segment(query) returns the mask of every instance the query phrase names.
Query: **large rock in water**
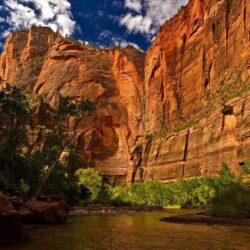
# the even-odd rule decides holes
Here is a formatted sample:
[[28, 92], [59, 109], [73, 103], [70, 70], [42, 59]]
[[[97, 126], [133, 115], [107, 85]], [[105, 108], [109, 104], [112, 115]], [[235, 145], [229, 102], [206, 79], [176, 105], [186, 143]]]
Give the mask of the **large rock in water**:
[[68, 205], [63, 201], [57, 202], [48, 202], [38, 201], [34, 199], [33, 199], [24, 203], [23, 205], [18, 211], [22, 219], [25, 224], [51, 224], [62, 223], [66, 221], [68, 217], [69, 209]]
[[24, 231], [20, 216], [19, 215], [7, 198], [0, 192], [0, 245], [10, 243], [27, 239], [27, 237]]
[[[4, 49], [0, 57], [0, 78], [25, 90], [44, 95], [47, 102], [51, 107], [56, 108], [61, 97], [69, 96], [71, 101], [88, 99], [96, 103], [96, 110], [88, 114], [80, 123], [76, 133], [75, 144], [85, 166], [92, 166], [117, 181], [127, 178], [128, 183], [135, 178], [171, 181], [178, 178], [218, 174], [223, 160], [235, 172], [250, 155], [250, 134], [249, 95], [243, 95], [250, 83], [250, 6], [248, 0], [190, 0], [188, 5], [163, 25], [146, 55], [131, 47], [120, 50], [101, 49], [83, 45], [61, 37], [48, 28], [39, 27], [10, 34], [6, 41]], [[241, 97], [228, 103], [229, 110], [220, 106], [237, 95]], [[177, 133], [171, 133], [171, 129], [175, 129]]]

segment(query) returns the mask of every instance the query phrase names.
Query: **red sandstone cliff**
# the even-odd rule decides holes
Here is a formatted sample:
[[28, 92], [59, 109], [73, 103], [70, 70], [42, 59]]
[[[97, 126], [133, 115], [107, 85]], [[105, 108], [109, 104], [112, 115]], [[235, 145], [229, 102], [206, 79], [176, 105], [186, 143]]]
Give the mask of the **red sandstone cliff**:
[[144, 179], [152, 179], [169, 180], [183, 177], [187, 178], [194, 176], [217, 174], [220, 170], [222, 162], [228, 163], [232, 170], [237, 171], [240, 164], [250, 156], [250, 136], [249, 95], [245, 95], [242, 99], [235, 99], [231, 102], [225, 103], [235, 97], [240, 96], [249, 89], [250, 79], [250, 2], [245, 0], [236, 0], [232, 1], [222, 0], [191, 0], [187, 6], [162, 26], [155, 40], [147, 53], [145, 65], [146, 111], [145, 133], [156, 135], [146, 141], [147, 146], [144, 155]]
[[250, 26], [250, 6], [249, 1], [243, 0], [225, 1], [227, 0], [192, 0], [187, 7], [182, 9], [179, 13], [163, 25], [151, 47], [147, 53], [145, 69], [145, 80], [147, 99], [147, 130], [150, 132], [158, 132], [176, 126], [194, 117], [200, 116], [206, 107], [214, 105], [217, 99], [228, 93], [223, 93], [223, 88], [230, 90], [231, 86], [233, 91], [237, 91], [249, 81], [249, 62], [250, 56], [249, 52], [250, 40], [249, 34]]
[[53, 108], [57, 108], [61, 97], [68, 96], [71, 101], [78, 100], [89, 100], [96, 103], [96, 110], [87, 115], [80, 123], [76, 140], [77, 150], [83, 161], [85, 166], [94, 166], [108, 176], [126, 176], [129, 164], [130, 152], [132, 151], [138, 135], [142, 136], [143, 102], [144, 54], [132, 47], [128, 47], [120, 51], [116, 50], [100, 49], [80, 44], [69, 39], [65, 39], [46, 28], [33, 27], [31, 30], [13, 33], [8, 36], [3, 52], [0, 58], [0, 76], [9, 83], [16, 85], [27, 91], [31, 91], [35, 94], [43, 94], [47, 103]]
[[17, 85], [25, 90], [44, 95], [46, 100], [55, 109], [61, 96], [69, 96], [71, 100], [88, 99], [96, 103], [97, 109], [83, 119], [77, 132], [76, 144], [79, 154], [86, 165], [94, 166], [108, 176], [127, 177], [128, 183], [135, 178], [156, 179], [167, 181], [181, 177], [217, 174], [222, 162], [227, 162], [234, 171], [242, 161], [250, 157], [250, 116], [249, 95], [245, 94], [249, 86], [250, 74], [250, 5], [248, 0], [190, 0], [189, 4], [162, 26], [155, 40], [146, 55], [131, 47], [121, 50], [100, 49], [76, 43], [68, 39], [64, 39], [47, 28], [33, 28], [28, 31], [17, 32], [9, 35], [0, 59], [0, 77], [12, 84]]

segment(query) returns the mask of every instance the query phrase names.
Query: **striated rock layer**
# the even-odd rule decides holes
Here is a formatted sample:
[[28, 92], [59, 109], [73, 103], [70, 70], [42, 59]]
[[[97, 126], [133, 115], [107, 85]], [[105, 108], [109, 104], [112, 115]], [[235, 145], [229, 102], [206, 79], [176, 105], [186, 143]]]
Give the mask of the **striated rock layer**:
[[121, 177], [129, 182], [139, 179], [153, 179], [168, 181], [181, 177], [187, 177], [218, 174], [222, 161], [227, 163], [235, 172], [244, 160], [250, 157], [250, 125], [249, 115], [250, 107], [249, 94], [246, 94], [250, 83], [250, 6], [248, 0], [190, 0], [188, 6], [181, 9], [178, 14], [165, 23], [161, 28], [154, 42], [145, 55], [131, 46], [121, 50], [100, 49], [80, 44], [68, 39], [64, 39], [47, 28], [34, 27], [30, 30], [13, 33], [8, 36], [4, 49], [0, 57], [0, 77], [11, 84], [19, 86], [26, 91], [44, 95], [50, 107], [57, 108], [61, 96], [69, 96], [71, 101], [87, 99], [96, 103], [96, 110], [88, 114], [81, 122], [77, 131], [76, 146], [85, 166], [93, 166], [109, 177]]
[[[222, 162], [227, 163], [232, 170], [237, 171], [244, 160], [250, 158], [249, 131], [249, 99], [248, 95], [239, 100], [225, 106], [225, 102], [241, 95], [250, 89], [250, 6], [249, 1], [241, 0], [234, 1], [220, 0], [191, 0], [187, 7], [181, 9], [178, 14], [165, 23], [161, 28], [146, 56], [145, 67], [145, 82], [146, 96], [145, 119], [145, 133], [148, 137], [144, 151], [143, 161], [144, 173], [137, 173], [141, 178], [167, 181], [182, 177], [188, 178], [196, 176], [217, 174], [221, 168]], [[178, 133], [170, 133], [174, 131], [182, 131]]]
[[147, 117], [146, 122], [146, 130], [150, 132], [160, 132], [167, 128], [172, 128], [178, 126], [183, 122], [194, 117], [199, 117], [203, 111], [216, 102], [218, 97], [221, 98], [232, 87], [233, 92], [239, 90], [242, 86], [249, 82], [249, 66], [250, 60], [249, 49], [250, 42], [249, 38], [250, 24], [250, 6], [248, 1], [242, 0], [223, 0], [192, 0], [186, 8], [181, 9], [179, 13], [163, 25], [151, 47], [147, 52], [145, 70], [145, 81], [147, 100], [146, 113]]
[[[235, 98], [227, 103], [225, 107], [215, 111], [207, 118], [203, 119], [199, 122], [191, 127], [180, 132], [173, 133], [165, 136], [160, 136], [153, 140], [147, 141], [149, 151], [144, 163], [145, 168], [143, 178], [146, 180], [161, 180], [165, 182], [173, 181], [179, 178], [186, 178], [202, 176], [210, 176], [217, 175], [221, 169], [222, 163], [227, 163], [233, 172], [237, 173], [240, 166], [244, 164], [244, 161], [250, 157], [250, 91], [242, 97]], [[136, 178], [139, 179], [139, 173]]]

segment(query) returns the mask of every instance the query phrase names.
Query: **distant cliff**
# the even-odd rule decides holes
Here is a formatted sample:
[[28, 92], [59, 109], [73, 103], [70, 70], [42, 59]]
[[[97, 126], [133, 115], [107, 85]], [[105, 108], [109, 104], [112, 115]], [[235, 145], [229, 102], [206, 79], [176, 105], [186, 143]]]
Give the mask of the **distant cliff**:
[[0, 77], [4, 80], [34, 94], [43, 94], [46, 100], [53, 108], [57, 108], [61, 96], [69, 96], [71, 101], [82, 99], [96, 102], [96, 109], [82, 120], [75, 144], [85, 166], [93, 166], [117, 182], [121, 179], [131, 182], [135, 179], [155, 179], [168, 182], [177, 178], [216, 174], [220, 169], [222, 161], [228, 163], [231, 169], [236, 171], [244, 160], [250, 157], [250, 79], [250, 6], [248, 0], [191, 0], [187, 6], [181, 9], [177, 15], [173, 17], [162, 26], [153, 44], [145, 54], [131, 47], [120, 50], [102, 49], [84, 45], [67, 38], [63, 38], [48, 28], [34, 27], [29, 30], [16, 32], [9, 35], [0, 58]]

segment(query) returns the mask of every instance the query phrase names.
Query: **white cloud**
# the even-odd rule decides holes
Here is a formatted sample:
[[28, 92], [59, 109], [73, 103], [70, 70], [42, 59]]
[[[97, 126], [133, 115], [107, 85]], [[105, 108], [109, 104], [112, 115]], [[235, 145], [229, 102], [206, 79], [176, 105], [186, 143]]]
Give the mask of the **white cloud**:
[[129, 13], [123, 17], [120, 21], [121, 24], [126, 26], [128, 30], [128, 31], [138, 33], [150, 33], [152, 24], [152, 20], [150, 17], [146, 16], [138, 15], [134, 16], [130, 13]]
[[[136, 10], [139, 14], [134, 14], [130, 12], [121, 17], [119, 21], [121, 25], [125, 26], [130, 33], [139, 33], [144, 34], [150, 41], [156, 33], [161, 25], [168, 19], [178, 12], [178, 9], [182, 6], [186, 5], [188, 2], [188, 0], [146, 0], [142, 1], [138, 0], [125, 0], [124, 7], [128, 7], [128, 3], [131, 3], [130, 9]], [[142, 7], [138, 7], [140, 3]], [[138, 5], [137, 7], [136, 2]]]
[[71, 3], [67, 0], [4, 0], [3, 4], [7, 16], [5, 19], [6, 24], [9, 26], [8, 32], [18, 29], [29, 28], [33, 25], [42, 26], [47, 26], [51, 27], [54, 31], [58, 31], [64, 35], [68, 34], [68, 35], [72, 34], [76, 27], [76, 24], [72, 17], [71, 8]]
[[133, 10], [137, 12], [140, 12], [142, 9], [142, 5], [141, 0], [125, 0], [125, 5], [124, 3], [125, 7], [126, 7]]

